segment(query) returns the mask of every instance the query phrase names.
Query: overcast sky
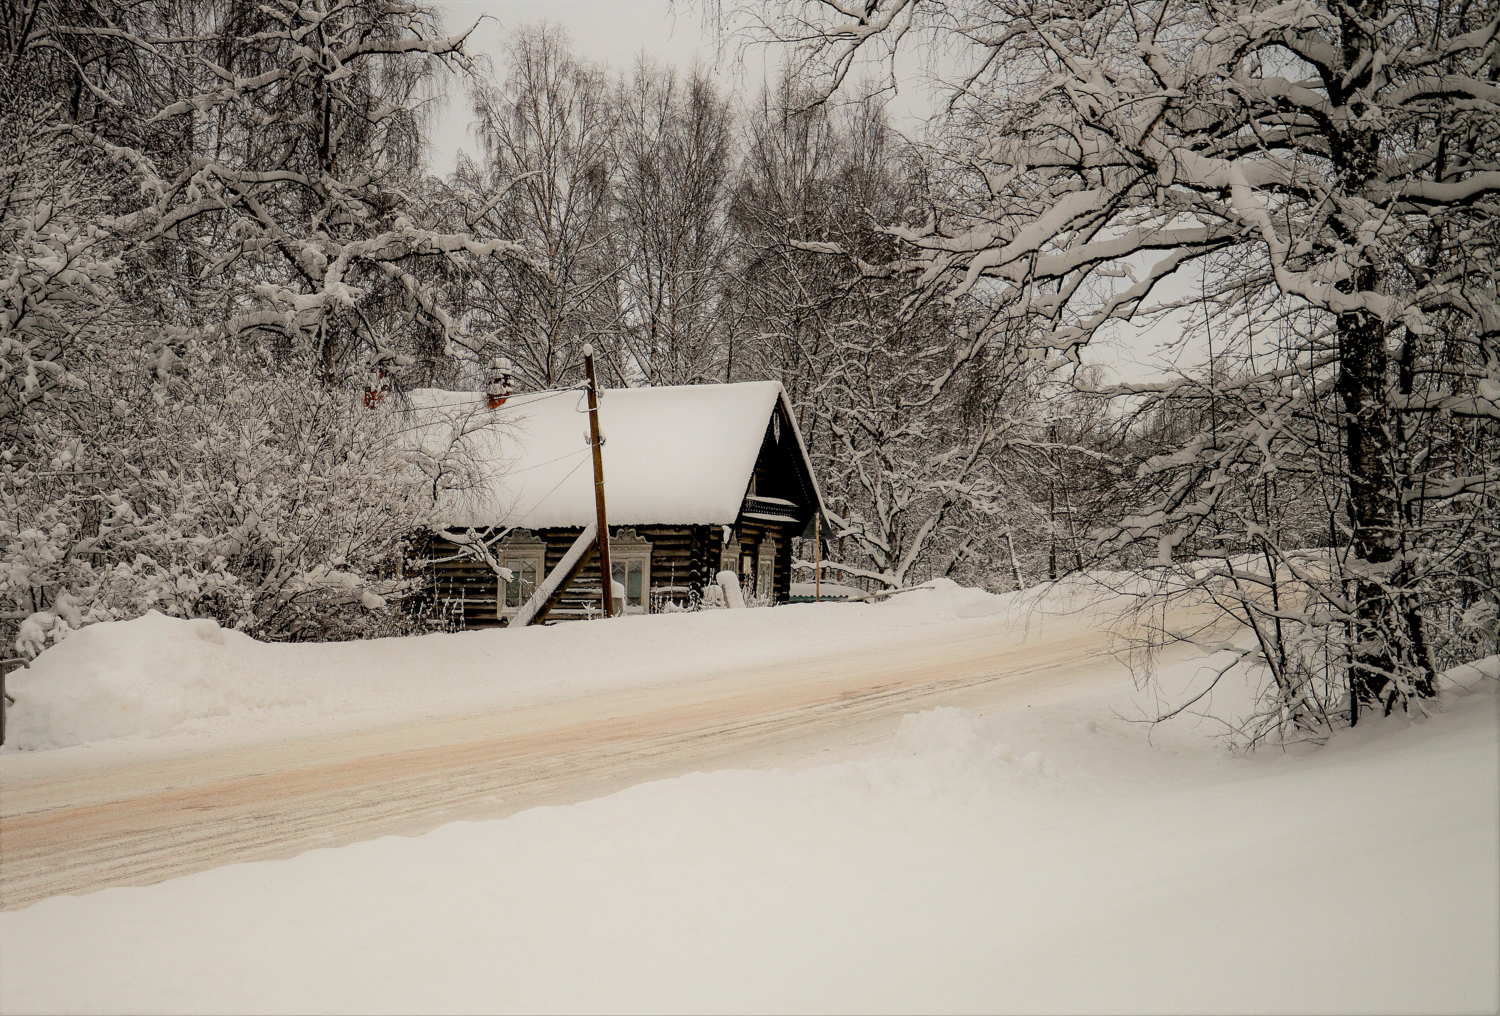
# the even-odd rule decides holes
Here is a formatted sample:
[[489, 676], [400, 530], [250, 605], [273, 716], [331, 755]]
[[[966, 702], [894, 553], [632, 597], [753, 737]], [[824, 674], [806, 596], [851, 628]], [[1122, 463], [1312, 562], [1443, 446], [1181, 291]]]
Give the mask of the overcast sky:
[[[616, 74], [628, 69], [642, 51], [663, 65], [685, 70], [697, 62], [713, 71], [725, 93], [752, 98], [775, 72], [781, 58], [774, 49], [721, 44], [706, 28], [701, 3], [690, 0], [502, 0], [457, 0], [439, 5], [447, 31], [457, 32], [480, 20], [467, 45], [471, 53], [490, 57], [497, 78], [506, 73], [501, 44], [511, 29], [545, 20], [562, 26], [570, 36], [575, 54], [608, 67]], [[1135, 382], [1159, 378], [1170, 360], [1181, 358], [1182, 367], [1203, 356], [1196, 343], [1183, 350], [1164, 351], [1163, 345], [1175, 346], [1181, 325], [1117, 336], [1113, 342], [1099, 342], [1085, 353], [1085, 361], [1107, 364], [1119, 378]], [[458, 149], [476, 152], [469, 110], [459, 81], [449, 81], [447, 99], [435, 125], [429, 161], [431, 171], [445, 176], [454, 169]], [[888, 103], [888, 113], [896, 128], [914, 131], [931, 107], [924, 68], [914, 57], [897, 67], [901, 91]]]
[[[609, 65], [616, 74], [627, 69], [642, 51], [662, 63], [685, 70], [696, 61], [717, 68], [722, 88], [742, 92], [750, 78], [749, 68], [730, 68], [731, 58], [719, 65], [717, 39], [705, 33], [700, 5], [653, 0], [461, 0], [440, 4], [447, 31], [457, 32], [483, 19], [469, 40], [469, 51], [491, 57], [497, 77], [506, 72], [501, 53], [502, 40], [514, 27], [544, 21], [560, 24], [571, 37], [574, 51], [588, 60]], [[458, 83], [450, 82], [447, 102], [434, 131], [430, 163], [433, 171], [444, 176], [454, 168], [458, 148], [476, 151], [467, 106]], [[764, 70], [757, 66], [752, 90], [758, 88]]]
[[[455, 32], [481, 21], [468, 43], [469, 52], [490, 57], [497, 78], [505, 73], [501, 42], [514, 27], [544, 21], [560, 24], [570, 36], [574, 52], [619, 74], [632, 66], [638, 54], [645, 53], [659, 63], [685, 71], [696, 62], [713, 72], [724, 92], [748, 98], [754, 96], [779, 67], [781, 53], [760, 46], [743, 47], [731, 42], [721, 46], [718, 36], [706, 28], [702, 3], [691, 0], [560, 0], [461, 0], [436, 5], [443, 12], [446, 30]], [[435, 126], [429, 162], [432, 171], [444, 176], [454, 168], [458, 148], [474, 153], [471, 120], [460, 84], [450, 80], [446, 105]], [[896, 126], [913, 127], [928, 108], [925, 89], [918, 84], [918, 67], [904, 68], [901, 92], [887, 106]]]

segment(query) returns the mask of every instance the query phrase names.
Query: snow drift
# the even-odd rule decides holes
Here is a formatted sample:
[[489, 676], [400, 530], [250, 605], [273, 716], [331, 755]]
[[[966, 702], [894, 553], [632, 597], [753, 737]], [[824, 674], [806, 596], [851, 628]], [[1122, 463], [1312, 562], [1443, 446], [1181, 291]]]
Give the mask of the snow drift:
[[[181, 620], [152, 612], [134, 620], [90, 625], [40, 655], [29, 669], [10, 675], [6, 686], [17, 701], [10, 711], [6, 750], [51, 749], [119, 738], [242, 731], [290, 718], [361, 716], [397, 720], [418, 710], [433, 713], [493, 706], [527, 696], [583, 693], [587, 688], [680, 680], [826, 648], [841, 640], [897, 632], [905, 628], [1006, 614], [1021, 620], [1039, 603], [1059, 608], [1078, 592], [1062, 587], [1046, 593], [994, 595], [939, 579], [929, 586], [875, 603], [794, 604], [768, 609], [653, 615], [547, 626], [340, 643], [264, 643], [206, 620]], [[613, 663], [603, 675], [595, 665], [602, 651]]]
[[9, 739], [22, 748], [58, 747], [138, 734], [158, 734], [180, 728], [189, 720], [305, 701], [307, 691], [298, 692], [291, 683], [275, 681], [255, 666], [260, 643], [239, 632], [221, 629], [212, 619], [180, 620], [153, 611], [129, 622], [109, 622], [86, 626], [42, 654], [31, 667], [8, 678], [7, 689], [17, 701], [10, 714]]

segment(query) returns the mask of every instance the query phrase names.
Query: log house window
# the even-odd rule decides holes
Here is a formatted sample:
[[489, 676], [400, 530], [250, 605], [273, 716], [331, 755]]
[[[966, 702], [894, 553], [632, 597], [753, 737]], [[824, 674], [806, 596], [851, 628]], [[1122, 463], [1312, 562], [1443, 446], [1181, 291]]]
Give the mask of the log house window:
[[775, 558], [775, 547], [773, 538], [768, 533], [760, 544], [758, 554], [756, 593], [763, 598], [769, 598], [773, 591], [774, 562]]
[[544, 576], [545, 562], [545, 543], [524, 531], [518, 531], [509, 535], [495, 550], [495, 555], [502, 567], [511, 572], [509, 581], [502, 577], [497, 584], [497, 614], [502, 617], [513, 615], [526, 603]]
[[540, 567], [536, 560], [507, 557], [501, 560], [502, 566], [511, 572], [511, 578], [505, 582], [505, 610], [514, 612], [529, 599], [537, 584]]
[[642, 538], [632, 529], [621, 529], [610, 541], [611, 568], [614, 581], [623, 587], [623, 613], [636, 614], [649, 612], [650, 570], [652, 544]]

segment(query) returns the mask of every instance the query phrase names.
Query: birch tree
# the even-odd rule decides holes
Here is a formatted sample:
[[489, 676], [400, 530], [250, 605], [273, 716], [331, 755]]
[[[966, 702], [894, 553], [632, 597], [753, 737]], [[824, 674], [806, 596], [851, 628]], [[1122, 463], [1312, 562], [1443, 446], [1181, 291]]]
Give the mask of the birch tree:
[[641, 380], [653, 384], [701, 383], [718, 379], [721, 361], [720, 333], [732, 236], [726, 224], [733, 151], [732, 110], [700, 67], [683, 77], [641, 59], [628, 78], [622, 78], [615, 95], [616, 121], [612, 144], [617, 177], [612, 250], [621, 270], [616, 281], [621, 352]]
[[[611, 257], [613, 105], [603, 70], [575, 57], [559, 28], [543, 24], [521, 28], [508, 43], [506, 76], [500, 84], [477, 83], [471, 94], [484, 157], [480, 164], [462, 158], [453, 182], [468, 231], [495, 244], [515, 244], [517, 256], [486, 264], [462, 277], [467, 315], [476, 334], [513, 360], [519, 376], [531, 390], [554, 388], [581, 364], [580, 347], [591, 340], [602, 345], [614, 335], [617, 318], [611, 292], [622, 267]], [[619, 357], [611, 365], [620, 376]]]

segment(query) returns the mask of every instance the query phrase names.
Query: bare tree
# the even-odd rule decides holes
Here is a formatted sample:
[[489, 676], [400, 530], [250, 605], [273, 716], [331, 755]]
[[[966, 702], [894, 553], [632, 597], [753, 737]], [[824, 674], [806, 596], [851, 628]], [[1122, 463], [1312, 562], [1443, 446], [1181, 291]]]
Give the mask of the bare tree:
[[[1019, 316], [1043, 324], [1036, 345], [1071, 358], [1112, 322], [1148, 316], [1154, 295], [1179, 308], [1195, 299], [1220, 323], [1244, 317], [1253, 332], [1288, 314], [1309, 317], [1277, 366], [1247, 378], [1213, 379], [1209, 391], [1253, 391], [1260, 411], [1216, 420], [1175, 456], [1163, 498], [1104, 534], [1118, 545], [1151, 542], [1163, 570], [1213, 521], [1235, 529], [1224, 476], [1247, 467], [1278, 470], [1276, 440], [1294, 429], [1287, 407], [1330, 386], [1337, 402], [1322, 419], [1320, 470], [1342, 517], [1329, 517], [1336, 550], [1319, 570], [1302, 566], [1247, 518], [1237, 536], [1297, 573], [1314, 605], [1296, 619], [1340, 640], [1330, 663], [1344, 676], [1351, 722], [1364, 702], [1388, 710], [1434, 694], [1436, 661], [1425, 625], [1446, 589], [1447, 562], [1474, 557], [1469, 534], [1492, 531], [1498, 479], [1493, 430], [1500, 417], [1500, 314], [1496, 301], [1494, 197], [1499, 191], [1495, 87], [1500, 16], [1490, 7], [1447, 2], [1269, 3], [990, 3], [983, 0], [895, 0], [852, 7], [829, 0], [768, 11], [767, 21], [822, 74], [815, 100], [837, 91], [862, 52], [918, 40], [949, 44], [970, 56], [943, 127], [951, 167], [969, 185], [936, 195], [926, 223], [888, 227], [912, 253], [869, 270], [913, 274], [929, 295], [952, 299], [985, 287]], [[1471, 420], [1473, 440], [1412, 441], [1413, 435], [1462, 433]]]
[[507, 45], [508, 72], [502, 85], [476, 85], [472, 97], [484, 153], [482, 165], [462, 158], [454, 181], [469, 231], [492, 242], [516, 244], [514, 255], [462, 277], [467, 317], [494, 347], [511, 357], [521, 378], [532, 388], [553, 388], [582, 362], [578, 350], [590, 339], [597, 342], [613, 334], [618, 316], [611, 296], [621, 268], [613, 256], [611, 137], [614, 127], [612, 98], [602, 70], [577, 59], [560, 28], [544, 24], [520, 28]]
[[718, 378], [724, 274], [731, 251], [731, 235], [726, 227], [732, 148], [732, 113], [706, 73], [696, 67], [685, 81], [641, 58], [616, 91], [616, 128], [613, 134], [614, 161], [618, 177], [613, 246], [621, 270], [617, 280], [622, 351], [642, 380], [652, 384], [700, 383]]
[[837, 528], [827, 568], [873, 587], [902, 587], [941, 574], [993, 582], [989, 567], [977, 567], [1000, 550], [1010, 529], [1034, 530], [1024, 478], [1042, 463], [1034, 417], [1037, 371], [1001, 354], [1021, 333], [992, 330], [993, 313], [975, 296], [904, 312], [912, 288], [906, 277], [863, 270], [897, 256], [899, 244], [880, 224], [909, 216], [921, 200], [924, 166], [888, 125], [878, 103], [866, 100], [837, 111], [805, 105], [809, 96], [785, 81], [763, 95], [746, 120], [747, 157], [737, 189], [733, 218], [742, 239], [735, 284], [740, 326], [734, 349], [738, 371], [780, 377], [789, 390], [823, 478]]

